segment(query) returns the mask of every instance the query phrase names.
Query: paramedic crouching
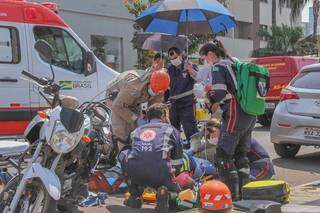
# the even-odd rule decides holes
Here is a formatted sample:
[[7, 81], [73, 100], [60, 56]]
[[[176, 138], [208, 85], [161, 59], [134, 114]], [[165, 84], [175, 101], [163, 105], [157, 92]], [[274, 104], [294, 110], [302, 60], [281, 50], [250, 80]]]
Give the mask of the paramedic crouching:
[[166, 105], [158, 103], [149, 107], [147, 111], [147, 117], [149, 123], [139, 127], [131, 134], [132, 148], [127, 157], [122, 157], [121, 152], [119, 157], [122, 162], [125, 171], [130, 181], [129, 187], [130, 197], [123, 203], [127, 206], [134, 208], [141, 208], [142, 202], [143, 187], [150, 187], [158, 189], [157, 198], [157, 203], [156, 212], [167, 212], [169, 208], [169, 196], [168, 191], [179, 192], [181, 187], [175, 182], [175, 176], [178, 172], [183, 162], [183, 151], [180, 139], [180, 132], [170, 125], [168, 119], [168, 110]]

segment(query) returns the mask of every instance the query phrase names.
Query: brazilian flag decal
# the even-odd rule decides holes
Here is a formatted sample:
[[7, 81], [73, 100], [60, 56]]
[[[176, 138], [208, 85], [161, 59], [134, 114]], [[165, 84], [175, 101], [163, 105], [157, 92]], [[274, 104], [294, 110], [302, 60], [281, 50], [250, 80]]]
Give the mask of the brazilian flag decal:
[[71, 81], [59, 81], [59, 85], [61, 88], [61, 90], [72, 90], [73, 88], [73, 82]]

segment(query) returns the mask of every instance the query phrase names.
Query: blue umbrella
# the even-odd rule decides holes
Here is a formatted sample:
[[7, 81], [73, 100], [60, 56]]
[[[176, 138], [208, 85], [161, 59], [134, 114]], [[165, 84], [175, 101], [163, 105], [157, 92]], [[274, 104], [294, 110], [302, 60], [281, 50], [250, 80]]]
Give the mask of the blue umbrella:
[[163, 0], [142, 12], [140, 16], [135, 21], [143, 28], [145, 32], [156, 32], [176, 35], [189, 34], [198, 34], [217, 33], [236, 26], [235, 20], [232, 14], [220, 3], [215, 0]]

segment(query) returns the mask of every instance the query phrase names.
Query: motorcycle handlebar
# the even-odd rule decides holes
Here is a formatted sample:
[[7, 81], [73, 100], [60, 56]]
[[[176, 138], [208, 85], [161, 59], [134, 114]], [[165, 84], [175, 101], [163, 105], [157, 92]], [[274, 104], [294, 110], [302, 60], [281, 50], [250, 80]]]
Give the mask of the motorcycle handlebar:
[[24, 70], [22, 71], [22, 75], [23, 75], [33, 80], [39, 84], [43, 86], [47, 85], [48, 83], [49, 82], [45, 79], [41, 78], [41, 79], [28, 72]]

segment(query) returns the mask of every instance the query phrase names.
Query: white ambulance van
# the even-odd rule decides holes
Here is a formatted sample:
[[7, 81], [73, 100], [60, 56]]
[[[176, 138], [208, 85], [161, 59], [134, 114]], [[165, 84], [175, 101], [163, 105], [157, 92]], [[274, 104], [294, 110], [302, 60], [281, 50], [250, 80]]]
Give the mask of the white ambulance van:
[[99, 93], [103, 94], [108, 82], [117, 76], [117, 72], [108, 67], [96, 58], [90, 50], [63, 20], [57, 13], [57, 5], [53, 3], [45, 3], [41, 4], [28, 2], [23, 0], [0, 0], [0, 135], [17, 135], [22, 134], [29, 121], [33, 118], [37, 111], [47, 107], [47, 105], [37, 92], [37, 88], [27, 81], [21, 79], [21, 73], [23, 69], [40, 77], [47, 77], [51, 78], [51, 71], [48, 63], [41, 58], [34, 48], [35, 41], [42, 39], [46, 41], [53, 47], [54, 55], [54, 62], [53, 67], [55, 74], [55, 81], [62, 87], [61, 94], [75, 96], [82, 102], [91, 99]]

